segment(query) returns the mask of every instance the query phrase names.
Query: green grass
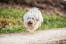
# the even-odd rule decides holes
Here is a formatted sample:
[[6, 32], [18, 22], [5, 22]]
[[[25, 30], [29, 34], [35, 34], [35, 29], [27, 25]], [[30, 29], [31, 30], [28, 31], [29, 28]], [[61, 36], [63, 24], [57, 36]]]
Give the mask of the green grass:
[[[42, 23], [41, 27], [38, 28], [41, 29], [46, 29], [57, 28], [61, 28], [66, 27], [66, 18], [59, 16], [56, 15], [52, 16], [47, 14], [43, 14], [43, 18], [44, 22]], [[0, 17], [4, 17], [2, 18], [6, 17], [4, 18], [10, 17], [10, 18], [14, 17], [12, 18], [17, 19], [22, 18], [23, 19], [23, 17], [26, 12], [25, 10], [21, 10], [15, 9], [16, 10], [12, 9], [4, 8], [0, 8]], [[23, 26], [21, 27], [14, 27], [9, 29], [5, 28], [4, 29], [0, 29], [0, 33], [7, 33], [19, 31], [25, 31], [25, 29], [26, 29], [22, 23]], [[22, 21], [23, 21], [24, 20], [22, 20]]]
[[50, 14], [50, 16], [46, 14], [44, 16], [43, 14], [44, 21], [40, 28], [40, 29], [44, 29], [57, 28], [61, 28], [66, 27], [66, 18], [59, 16], [51, 16]]
[[14, 9], [10, 9], [6, 8], [1, 8], [0, 11], [0, 17], [10, 17], [8, 16], [16, 18], [24, 17], [23, 16], [25, 12], [25, 9], [24, 11], [20, 10], [16, 9], [18, 10]]
[[17, 32], [21, 31], [25, 31], [25, 27], [12, 27], [14, 28], [6, 29], [8, 28], [0, 30], [0, 33], [9, 33], [15, 32], [19, 31]]

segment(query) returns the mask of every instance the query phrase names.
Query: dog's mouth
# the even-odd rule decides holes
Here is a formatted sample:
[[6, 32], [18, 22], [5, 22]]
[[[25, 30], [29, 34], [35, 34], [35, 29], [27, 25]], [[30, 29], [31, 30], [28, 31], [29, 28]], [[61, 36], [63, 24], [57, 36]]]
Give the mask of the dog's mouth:
[[28, 26], [32, 26], [33, 23], [32, 22], [28, 22]]

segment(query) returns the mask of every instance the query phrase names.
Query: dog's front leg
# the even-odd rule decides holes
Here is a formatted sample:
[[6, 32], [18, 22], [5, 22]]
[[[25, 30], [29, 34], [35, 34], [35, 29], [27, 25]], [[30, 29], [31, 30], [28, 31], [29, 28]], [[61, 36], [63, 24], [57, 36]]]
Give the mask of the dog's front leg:
[[28, 32], [34, 32], [30, 29], [27, 29]]

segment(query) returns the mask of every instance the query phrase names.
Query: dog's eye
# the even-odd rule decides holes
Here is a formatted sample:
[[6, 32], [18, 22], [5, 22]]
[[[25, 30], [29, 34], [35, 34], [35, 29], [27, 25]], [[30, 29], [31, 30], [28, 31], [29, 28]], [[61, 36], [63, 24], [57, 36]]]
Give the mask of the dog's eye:
[[39, 19], [36, 19], [36, 21], [39, 21]]
[[31, 19], [29, 17], [26, 19]]
[[33, 17], [32, 19], [34, 19]]

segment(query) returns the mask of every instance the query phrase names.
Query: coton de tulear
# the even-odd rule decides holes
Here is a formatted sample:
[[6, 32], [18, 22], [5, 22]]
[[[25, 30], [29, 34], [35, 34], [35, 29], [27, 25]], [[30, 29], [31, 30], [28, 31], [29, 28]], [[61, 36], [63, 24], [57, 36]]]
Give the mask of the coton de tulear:
[[43, 18], [41, 13], [39, 9], [35, 7], [32, 8], [28, 10], [28, 11], [24, 16], [24, 25], [27, 29], [27, 31], [31, 32], [35, 32], [33, 31], [37, 30], [38, 27], [40, 27], [42, 22], [43, 22]]

